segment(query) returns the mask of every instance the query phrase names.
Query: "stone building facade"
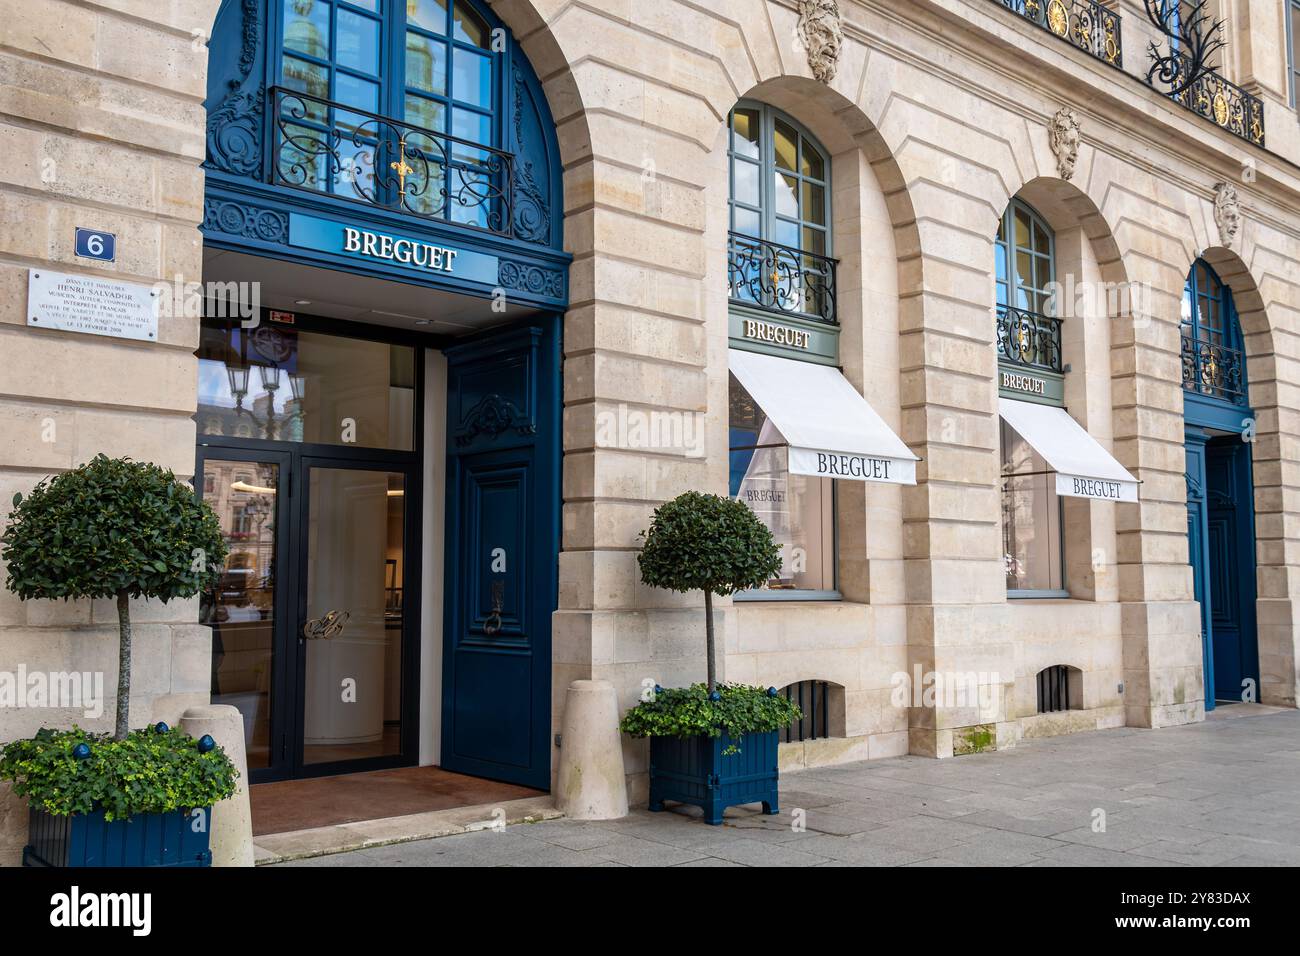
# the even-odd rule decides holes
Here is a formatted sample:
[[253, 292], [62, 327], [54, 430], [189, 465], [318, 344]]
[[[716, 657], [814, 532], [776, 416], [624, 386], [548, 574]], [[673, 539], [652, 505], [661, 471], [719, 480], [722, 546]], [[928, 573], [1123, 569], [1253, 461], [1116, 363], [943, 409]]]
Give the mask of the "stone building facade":
[[[647, 684], [678, 685], [703, 676], [702, 599], [649, 590], [637, 581], [638, 536], [657, 504], [689, 488], [731, 494], [729, 347], [735, 344], [733, 110], [742, 103], [791, 121], [828, 159], [825, 233], [835, 260], [836, 368], [918, 460], [915, 485], [835, 480], [830, 585], [805, 601], [795, 592], [716, 602], [725, 680], [816, 689], [825, 713], [820, 730], [784, 745], [786, 767], [910, 754], [946, 757], [1035, 735], [1124, 726], [1161, 727], [1204, 719], [1208, 650], [1190, 549], [1186, 396], [1213, 377], [1183, 342], [1188, 275], [1203, 262], [1232, 294], [1251, 410], [1240, 422], [1252, 484], [1237, 506], [1254, 510], [1249, 540], [1225, 575], [1230, 591], [1249, 573], [1258, 592], [1241, 640], [1257, 647], [1258, 672], [1245, 694], [1266, 704], [1296, 707], [1300, 529], [1300, 139], [1288, 53], [1291, 4], [1277, 0], [1216, 0], [1226, 45], [1213, 66], [1233, 87], [1204, 87], [1207, 117], [1147, 82], [1150, 41], [1162, 43], [1139, 1], [1043, 3], [991, 0], [722, 0], [709, 6], [624, 0], [501, 0], [484, 5], [517, 42], [546, 96], [558, 151], [568, 298], [563, 312], [557, 578], [549, 631], [550, 747], [572, 679], [610, 679], [628, 707]], [[208, 42], [218, 18], [219, 0], [4, 1], [0, 61], [0, 283], [0, 500], [103, 450], [195, 473], [200, 331], [195, 316], [163, 317], [155, 343], [30, 328], [24, 310], [30, 271], [45, 268], [147, 283], [204, 278], [205, 162], [210, 175]], [[998, 223], [1019, 202], [1051, 233], [1056, 280], [1123, 295], [1082, 295], [1058, 324], [1060, 406], [1140, 484], [1136, 501], [1060, 499], [1060, 587], [1009, 598], [997, 287]], [[102, 670], [115, 687], [116, 632], [110, 604], [26, 604], [0, 594], [0, 670]], [[169, 721], [210, 695], [211, 641], [196, 602], [139, 609], [134, 713]], [[702, 428], [700, 441], [645, 448], [615, 424], [658, 413]], [[78, 712], [13, 708], [0, 712], [0, 739], [83, 718]], [[116, 233], [118, 260], [99, 264], [74, 255], [76, 226]], [[0, 800], [0, 852], [11, 861], [24, 840], [21, 805]], [[644, 799], [647, 749], [625, 742], [632, 799]], [[440, 647], [424, 634], [423, 693], [437, 696]], [[975, 695], [924, 695], [929, 676], [961, 675]], [[1070, 705], [1043, 711], [1040, 676], [1053, 667]], [[426, 493], [426, 528], [441, 534], [442, 508]], [[422, 703], [418, 738], [436, 733]]]

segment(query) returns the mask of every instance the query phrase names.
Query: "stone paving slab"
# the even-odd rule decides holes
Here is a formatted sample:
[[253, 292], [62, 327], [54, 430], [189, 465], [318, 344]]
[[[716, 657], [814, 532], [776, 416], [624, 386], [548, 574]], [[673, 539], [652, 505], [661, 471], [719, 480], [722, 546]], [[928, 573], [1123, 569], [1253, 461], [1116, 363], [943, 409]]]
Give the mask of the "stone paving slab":
[[[620, 821], [582, 822], [560, 819], [363, 849], [281, 864], [316, 866], [1160, 866], [1300, 866], [1300, 712], [1262, 708], [1215, 717], [1201, 724], [1152, 731], [1130, 728], [1024, 741], [1013, 750], [943, 760], [908, 757], [785, 773], [782, 783], [782, 814], [766, 818], [754, 807], [728, 809], [723, 827], [705, 826], [697, 809], [677, 806], [661, 814], [638, 809]], [[366, 832], [373, 839], [392, 838], [392, 823]]]

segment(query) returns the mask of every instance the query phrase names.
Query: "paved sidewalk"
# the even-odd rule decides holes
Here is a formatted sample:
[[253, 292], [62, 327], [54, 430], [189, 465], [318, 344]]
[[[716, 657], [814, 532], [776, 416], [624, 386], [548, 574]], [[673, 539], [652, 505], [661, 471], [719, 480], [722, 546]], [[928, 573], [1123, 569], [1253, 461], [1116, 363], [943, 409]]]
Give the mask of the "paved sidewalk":
[[[641, 809], [622, 821], [591, 823], [557, 820], [362, 850], [283, 864], [303, 866], [676, 866], [780, 865], [1003, 866], [1300, 865], [1300, 712], [1235, 705], [1202, 724], [1161, 730], [1122, 729], [1023, 742], [1014, 750], [942, 760], [908, 757], [786, 774], [782, 780], [782, 814], [767, 818], [753, 810], [730, 810], [722, 827], [707, 827], [690, 807], [654, 815]], [[792, 811], [802, 812], [806, 830], [794, 828]], [[1104, 833], [1093, 827], [1104, 813]]]

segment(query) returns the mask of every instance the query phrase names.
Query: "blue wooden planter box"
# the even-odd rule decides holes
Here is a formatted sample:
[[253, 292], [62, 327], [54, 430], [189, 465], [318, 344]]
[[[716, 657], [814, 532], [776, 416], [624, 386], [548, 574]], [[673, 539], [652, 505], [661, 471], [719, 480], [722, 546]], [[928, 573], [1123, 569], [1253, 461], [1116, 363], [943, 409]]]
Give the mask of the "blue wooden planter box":
[[[180, 810], [164, 814], [142, 814], [126, 820], [105, 821], [103, 811], [69, 816], [54, 816], [33, 808], [29, 818], [29, 844], [24, 848], [22, 865], [32, 867], [207, 867], [211, 865], [208, 826], [196, 834], [190, 813]], [[207, 825], [211, 822], [210, 810], [204, 810]]]
[[[725, 807], [761, 803], [765, 814], [778, 814], [778, 732], [745, 734], [742, 738], [697, 736], [688, 738], [651, 737], [650, 788], [649, 810], [658, 812], [664, 810], [664, 800], [670, 800], [702, 807], [707, 824], [721, 825]], [[733, 744], [740, 752], [725, 753]]]

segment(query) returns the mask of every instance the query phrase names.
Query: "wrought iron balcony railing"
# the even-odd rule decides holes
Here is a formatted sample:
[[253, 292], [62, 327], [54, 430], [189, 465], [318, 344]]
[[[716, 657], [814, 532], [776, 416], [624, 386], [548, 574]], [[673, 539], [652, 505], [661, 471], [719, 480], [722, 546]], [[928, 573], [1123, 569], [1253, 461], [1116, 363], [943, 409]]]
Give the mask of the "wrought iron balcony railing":
[[1061, 320], [1048, 316], [1000, 305], [997, 312], [996, 340], [999, 359], [1021, 366], [1060, 373], [1064, 371], [1061, 343]]
[[1003, 6], [1029, 20], [1103, 62], [1122, 69], [1123, 63], [1122, 20], [1119, 14], [1091, 0], [994, 0]]
[[296, 91], [272, 87], [270, 181], [275, 184], [329, 194], [415, 216], [511, 236], [514, 222], [513, 157], [508, 152]]
[[729, 235], [728, 263], [730, 298], [735, 303], [836, 325], [836, 260], [780, 244], [735, 233]]
[[1189, 336], [1183, 335], [1181, 339], [1181, 355], [1183, 386], [1185, 390], [1244, 406], [1248, 400], [1245, 369], [1245, 356], [1241, 351]]
[[1204, 71], [1187, 86], [1188, 75], [1192, 69], [1190, 56], [1162, 57], [1160, 63], [1172, 65], [1163, 72], [1155, 71], [1147, 79], [1158, 90], [1158, 84], [1165, 84], [1171, 89], [1187, 88], [1169, 95], [1187, 109], [1212, 121], [1222, 128], [1260, 147], [1265, 147], [1264, 104], [1261, 100], [1211, 70]]

